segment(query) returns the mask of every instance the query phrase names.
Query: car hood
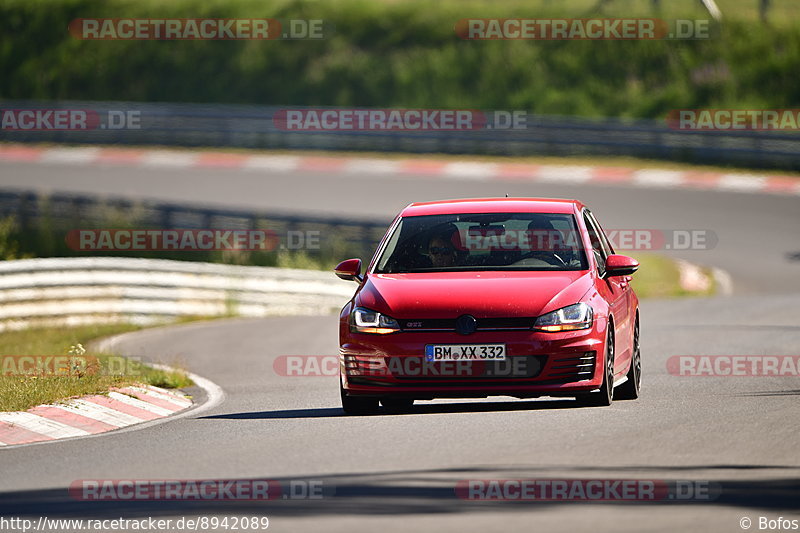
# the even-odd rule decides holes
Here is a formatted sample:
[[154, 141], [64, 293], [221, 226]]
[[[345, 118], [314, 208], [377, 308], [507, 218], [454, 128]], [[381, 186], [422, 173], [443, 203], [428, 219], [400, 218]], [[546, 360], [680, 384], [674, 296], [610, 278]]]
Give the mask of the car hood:
[[475, 318], [509, 317], [534, 317], [577, 302], [591, 289], [592, 279], [589, 271], [474, 271], [466, 272], [411, 273], [401, 274], [370, 274], [357, 296], [356, 304], [402, 319], [449, 318], [471, 313]]

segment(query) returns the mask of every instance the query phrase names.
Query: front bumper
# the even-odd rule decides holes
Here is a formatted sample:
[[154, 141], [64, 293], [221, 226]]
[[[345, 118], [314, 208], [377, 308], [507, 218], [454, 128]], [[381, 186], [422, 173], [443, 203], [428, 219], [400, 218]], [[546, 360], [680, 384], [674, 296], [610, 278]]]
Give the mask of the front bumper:
[[[573, 395], [598, 389], [603, 381], [603, 355], [605, 351], [605, 322], [596, 321], [590, 329], [558, 333], [519, 331], [479, 332], [465, 336], [452, 332], [402, 332], [386, 335], [361, 334], [343, 331], [339, 357], [342, 386], [346, 394], [377, 397], [398, 396], [425, 399], [439, 398], [480, 397], [503, 395], [525, 398], [541, 396]], [[426, 344], [499, 344], [506, 344], [506, 362], [426, 362], [424, 354]]]

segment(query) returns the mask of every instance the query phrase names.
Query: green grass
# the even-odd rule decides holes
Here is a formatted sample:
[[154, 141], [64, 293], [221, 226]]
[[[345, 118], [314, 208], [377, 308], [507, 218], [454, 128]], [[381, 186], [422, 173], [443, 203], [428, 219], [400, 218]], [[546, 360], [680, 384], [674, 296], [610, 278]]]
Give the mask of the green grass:
[[[644, 254], [636, 253], [630, 255], [640, 262], [640, 269], [633, 275], [631, 285], [639, 298], [671, 298], [691, 296], [708, 296], [714, 293], [714, 286], [712, 282], [710, 290], [703, 292], [696, 292], [688, 291], [681, 287], [679, 270], [674, 260], [661, 255], [649, 253]], [[703, 269], [706, 275], [712, 276], [710, 269]]]
[[[133, 359], [121, 358], [115, 354], [87, 352], [86, 355], [97, 357], [102, 371], [80, 375], [0, 375], [0, 411], [21, 411], [40, 404], [50, 403], [88, 394], [104, 394], [112, 387], [121, 387], [137, 382], [167, 388], [180, 388], [192, 385], [191, 381], [183, 371], [165, 371], [145, 365]], [[86, 345], [91, 340], [119, 333], [137, 330], [141, 327], [127, 324], [85, 326], [70, 328], [39, 328], [6, 332], [0, 336], [0, 355], [66, 355], [71, 347], [80, 344]], [[124, 365], [124, 371], [117, 370]]]

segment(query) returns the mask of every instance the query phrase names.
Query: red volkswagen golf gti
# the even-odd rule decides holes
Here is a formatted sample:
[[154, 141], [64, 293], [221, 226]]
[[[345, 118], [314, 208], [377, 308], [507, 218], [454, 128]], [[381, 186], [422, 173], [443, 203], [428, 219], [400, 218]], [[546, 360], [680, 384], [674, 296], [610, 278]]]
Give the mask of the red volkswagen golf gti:
[[342, 405], [347, 414], [376, 413], [379, 403], [392, 412], [409, 408], [415, 400], [503, 395], [516, 397], [563, 396], [576, 397], [581, 404], [607, 406], [615, 399], [636, 399], [639, 395], [641, 370], [638, 299], [628, 282], [638, 267], [637, 260], [616, 254], [592, 212], [576, 200], [513, 198], [466, 199], [410, 204], [395, 218], [363, 275], [361, 259], [349, 259], [334, 269], [339, 278], [357, 281], [359, 286], [340, 314], [340, 381]]

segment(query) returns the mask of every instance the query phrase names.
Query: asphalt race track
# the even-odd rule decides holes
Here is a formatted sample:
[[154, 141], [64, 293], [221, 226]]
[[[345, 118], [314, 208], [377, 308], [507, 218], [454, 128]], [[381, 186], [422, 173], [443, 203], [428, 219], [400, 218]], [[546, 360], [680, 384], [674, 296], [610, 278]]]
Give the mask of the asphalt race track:
[[[666, 253], [727, 270], [732, 276], [735, 294], [700, 300], [648, 301], [642, 303], [643, 397], [635, 402], [617, 402], [609, 408], [573, 408], [573, 400], [492, 400], [422, 402], [408, 414], [345, 418], [340, 409], [336, 377], [284, 377], [272, 370], [279, 355], [333, 355], [337, 353], [336, 316], [236, 319], [150, 330], [128, 336], [120, 346], [125, 353], [167, 362], [178, 360], [224, 389], [225, 400], [211, 410], [140, 429], [0, 451], [0, 516], [123, 518], [251, 515], [268, 517], [273, 531], [482, 531], [570, 532], [587, 531], [742, 531], [745, 516], [758, 531], [760, 517], [800, 519], [800, 453], [798, 449], [800, 377], [680, 377], [667, 372], [667, 358], [676, 355], [800, 355], [800, 197], [720, 192], [445, 179], [401, 178], [364, 174], [332, 178], [320, 173], [269, 174], [219, 170], [181, 171], [2, 163], [0, 184], [27, 189], [73, 191], [251, 208], [291, 208], [296, 211], [390, 218], [408, 202], [443, 198], [511, 195], [577, 197], [589, 205], [606, 228], [711, 229], [720, 239], [714, 249]], [[300, 487], [293, 498], [249, 502], [81, 501], [68, 495], [69, 484], [83, 479], [253, 479], [275, 479], [284, 487]], [[476, 501], [456, 497], [458, 481], [484, 479], [646, 480], [692, 488], [694, 495], [654, 502]], [[322, 487], [321, 498], [302, 498], [303, 482]]]

